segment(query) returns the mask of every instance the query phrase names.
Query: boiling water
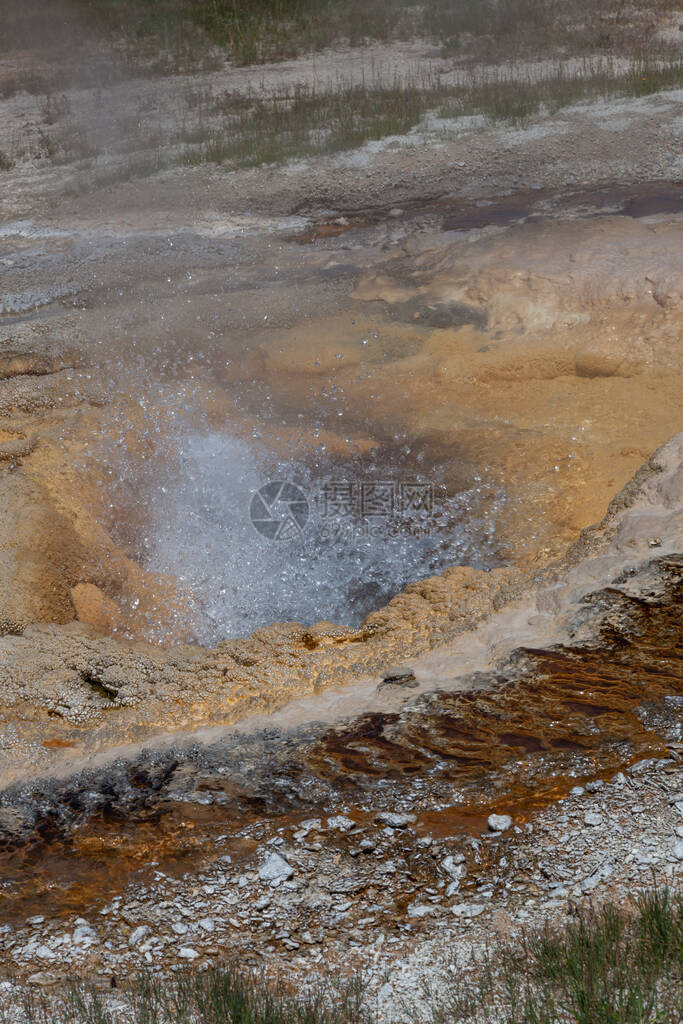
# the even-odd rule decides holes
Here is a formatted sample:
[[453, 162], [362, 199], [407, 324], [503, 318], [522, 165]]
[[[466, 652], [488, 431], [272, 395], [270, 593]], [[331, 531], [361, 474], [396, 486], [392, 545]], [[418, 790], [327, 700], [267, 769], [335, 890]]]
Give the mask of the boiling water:
[[138, 467], [137, 496], [148, 504], [149, 516], [137, 555], [147, 569], [176, 576], [190, 600], [197, 641], [210, 645], [276, 621], [298, 621], [308, 625], [324, 619], [348, 626], [358, 625], [369, 612], [381, 606], [408, 584], [458, 562], [482, 568], [496, 565], [495, 528], [503, 497], [475, 478], [470, 488], [450, 496], [443, 481], [412, 473], [404, 465], [393, 471], [386, 465], [352, 458], [330, 465], [327, 459], [276, 459], [225, 433], [194, 431], [177, 436], [172, 457], [151, 467]]

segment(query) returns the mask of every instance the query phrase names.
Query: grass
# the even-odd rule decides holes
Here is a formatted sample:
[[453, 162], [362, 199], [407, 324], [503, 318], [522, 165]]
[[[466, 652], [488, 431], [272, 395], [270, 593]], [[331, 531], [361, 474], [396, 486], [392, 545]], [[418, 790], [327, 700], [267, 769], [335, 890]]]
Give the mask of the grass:
[[574, 0], [570, 5], [563, 0], [439, 0], [426, 0], [424, 8], [424, 32], [441, 41], [445, 52], [460, 54], [474, 42], [478, 57], [506, 56], [528, 56], [532, 54], [567, 53], [632, 52], [632, 44], [642, 45], [652, 32], [653, 15], [675, 10], [675, 4], [668, 1], [630, 6], [622, 2]]
[[679, 1024], [683, 1016], [683, 895], [664, 888], [642, 892], [631, 909], [610, 902], [597, 910], [583, 911], [565, 927], [544, 929], [530, 933], [519, 944], [501, 944], [489, 950], [484, 963], [471, 978], [449, 972], [438, 990], [426, 985], [424, 996], [431, 1024], [491, 1024], [495, 1021], [507, 1024]]
[[567, 72], [560, 64], [553, 75], [539, 80], [525, 79], [512, 81], [507, 77], [488, 74], [474, 78], [466, 90], [451, 90], [438, 109], [439, 116], [446, 118], [477, 114], [486, 118], [490, 122], [503, 121], [520, 126], [539, 113], [554, 114], [571, 105], [581, 102], [643, 96], [680, 86], [683, 80], [683, 65], [680, 61], [666, 65], [637, 60], [627, 71], [616, 70], [611, 62], [599, 60], [585, 63], [579, 72]]
[[[552, 77], [538, 81], [493, 74], [475, 76], [463, 85], [443, 85], [438, 82], [396, 82], [390, 85], [341, 85], [327, 92], [304, 86], [267, 97], [226, 96], [217, 100], [193, 96], [182, 122], [165, 153], [161, 147], [148, 165], [151, 171], [176, 164], [192, 166], [210, 162], [236, 169], [340, 153], [360, 147], [366, 142], [404, 135], [417, 127], [429, 112], [443, 122], [443, 135], [448, 135], [449, 119], [479, 115], [488, 123], [501, 122], [521, 126], [538, 113], [554, 114], [572, 104], [591, 100], [641, 96], [682, 84], [682, 63], [660, 66], [638, 61], [627, 72], [615, 71], [609, 62], [588, 63], [581, 72], [565, 72], [560, 66]], [[121, 167], [121, 177], [128, 176], [126, 166]], [[429, 131], [434, 134], [436, 123], [432, 120]], [[140, 169], [138, 156], [132, 170]], [[215, 114], [220, 113], [221, 123], [216, 123]]]
[[180, 141], [187, 146], [180, 160], [187, 164], [209, 162], [226, 163], [233, 167], [249, 167], [353, 149], [370, 140], [407, 132], [419, 121], [425, 110], [425, 93], [415, 86], [405, 86], [368, 88], [356, 85], [343, 87], [333, 92], [321, 92], [309, 87], [303, 87], [275, 96], [246, 103], [236, 116], [230, 116], [224, 127], [209, 130], [205, 136], [201, 125], [193, 131], [180, 133]]
[[179, 56], [187, 60], [210, 45], [240, 63], [285, 59], [304, 51], [319, 50], [341, 40], [355, 44], [371, 39], [407, 38], [420, 30], [422, 18], [418, 8], [405, 0], [297, 0], [70, 0], [24, 0], [11, 15], [0, 38], [0, 52], [17, 49], [54, 46], [88, 38], [114, 40], [139, 60], [145, 49], [164, 49], [174, 54], [174, 65]]
[[149, 974], [142, 974], [128, 986], [108, 992], [78, 981], [72, 981], [61, 991], [51, 994], [28, 988], [22, 989], [19, 1000], [0, 1012], [0, 1022], [17, 1021], [17, 1012], [23, 1015], [22, 1024], [164, 1024], [362, 1024], [369, 1018], [364, 1001], [362, 978], [358, 977], [349, 982], [327, 981], [314, 985], [310, 994], [295, 996], [281, 983], [267, 982], [233, 966], [221, 966], [198, 972], [183, 969], [172, 982]]
[[[539, 114], [554, 115], [571, 104], [622, 97], [639, 97], [681, 85], [683, 63], [638, 59], [626, 67], [608, 58], [590, 58], [578, 64], [555, 63], [540, 76], [526, 65], [511, 64], [461, 73], [457, 81], [440, 78], [436, 71], [388, 82], [338, 83], [322, 89], [303, 84], [273, 93], [214, 95], [209, 85], [188, 78], [176, 92], [176, 106], [155, 126], [152, 96], [139, 100], [139, 107], [118, 115], [96, 100], [97, 133], [89, 133], [82, 111], [73, 115], [67, 95], [48, 92], [40, 106], [43, 124], [23, 151], [5, 152], [0, 159], [0, 170], [10, 170], [28, 156], [58, 167], [74, 164], [75, 176], [71, 189], [76, 192], [152, 174], [171, 167], [212, 163], [235, 169], [277, 164], [354, 150], [368, 142], [415, 132], [419, 139], [425, 117], [430, 116], [422, 136], [447, 138], [455, 118], [479, 116], [485, 124], [504, 123], [520, 127]], [[107, 161], [95, 162], [106, 149]]]
[[305, 51], [315, 51], [339, 42], [355, 45], [369, 41], [428, 38], [448, 52], [466, 53], [479, 59], [493, 56], [509, 58], [539, 54], [614, 52], [629, 53], [653, 40], [658, 27], [656, 15], [676, 10], [676, 0], [624, 4], [624, 0], [538, 0], [425, 0], [420, 4], [406, 0], [20, 0], [6, 0], [0, 30], [0, 54], [20, 50], [67, 48], [82, 75], [85, 61], [78, 51], [87, 50], [97, 41], [115, 45], [117, 57], [153, 71], [188, 70], [205, 65], [210, 53], [242, 63], [287, 59]]
[[[91, 110], [74, 110], [65, 84], [72, 70], [68, 59], [52, 73], [63, 79], [48, 81], [30, 65], [0, 80], [0, 94], [24, 87], [44, 94], [39, 106], [42, 124], [33, 135], [14, 139], [0, 154], [0, 173], [18, 167], [27, 159], [68, 169], [66, 187], [73, 193], [145, 176], [168, 168], [214, 163], [234, 170], [340, 153], [370, 142], [421, 131], [421, 122], [430, 115], [425, 138], [448, 137], [453, 118], [479, 116], [488, 124], [499, 122], [521, 127], [538, 114], [553, 115], [572, 104], [591, 100], [641, 96], [682, 85], [681, 58], [669, 59], [666, 46], [635, 52], [636, 41], [624, 42], [640, 25], [640, 12], [648, 13], [648, 26], [638, 33], [637, 47], [646, 47], [655, 12], [670, 10], [673, 0], [626, 8], [623, 0], [577, 0], [571, 6], [560, 0], [428, 0], [420, 6], [400, 0], [162, 0], [68, 0], [16, 0], [0, 26], [0, 54], [21, 45], [58, 47], [68, 36], [73, 53], [95, 35], [108, 41], [108, 56], [96, 49], [78, 61], [81, 86], [91, 88]], [[158, 71], [184, 70], [183, 53], [193, 53], [187, 66], [210, 65], [218, 52], [246, 62], [288, 56], [344, 38], [353, 41], [401, 36], [423, 32], [451, 51], [465, 41], [468, 55], [508, 56], [565, 49], [575, 55], [587, 47], [593, 56], [583, 58], [583, 66], [548, 60], [542, 79], [515, 59], [476, 70], [482, 65], [461, 65], [456, 82], [427, 71], [421, 80], [399, 77], [393, 82], [338, 83], [323, 89], [305, 85], [269, 93], [213, 95], [211, 84], [186, 78], [175, 92], [175, 106], [156, 116], [154, 94], [142, 90], [138, 109], [110, 110], [106, 88], [144, 64], [146, 53]], [[631, 50], [628, 70], [612, 56], [594, 56], [595, 50]]]
[[[403, 1009], [402, 1018], [411, 1024], [523, 1024], [680, 1024], [683, 1012], [683, 897], [668, 888], [643, 891], [628, 907], [610, 902], [596, 910], [584, 910], [564, 926], [533, 931], [515, 943], [498, 941], [490, 947], [484, 960], [466, 969], [454, 959], [437, 984], [424, 983], [421, 998]], [[58, 992], [46, 993], [29, 988], [19, 989], [19, 998], [0, 1009], [0, 1021], [25, 1024], [370, 1024], [378, 1019], [367, 998], [365, 980], [356, 974], [350, 981], [312, 981], [309, 993], [294, 995], [283, 982], [271, 982], [233, 966], [215, 966], [205, 971], [179, 970], [172, 981], [147, 973], [122, 988], [104, 990], [75, 980]]]

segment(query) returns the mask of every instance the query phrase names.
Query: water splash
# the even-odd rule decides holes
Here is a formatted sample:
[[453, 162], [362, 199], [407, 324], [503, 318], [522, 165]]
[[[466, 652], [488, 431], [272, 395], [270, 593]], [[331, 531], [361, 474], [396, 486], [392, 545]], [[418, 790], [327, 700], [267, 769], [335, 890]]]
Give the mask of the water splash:
[[[358, 625], [369, 612], [383, 605], [409, 583], [457, 563], [486, 568], [501, 562], [496, 550], [495, 522], [504, 498], [479, 481], [457, 495], [449, 495], [441, 482], [401, 471], [393, 476], [386, 461], [361, 464], [356, 458], [330, 465], [328, 460], [276, 459], [229, 435], [216, 432], [192, 432], [179, 438], [172, 463], [160, 463], [143, 483], [150, 514], [140, 555], [145, 568], [174, 575], [191, 596], [198, 642], [210, 645], [276, 621], [296, 621], [309, 624], [325, 619], [349, 626]], [[268, 482], [286, 481], [296, 486], [298, 515], [278, 540], [263, 535], [254, 519], [254, 494]], [[288, 516], [292, 494], [277, 487], [261, 492], [273, 498], [272, 520]], [[415, 507], [403, 508], [407, 496]], [[365, 510], [358, 503], [367, 498]]]

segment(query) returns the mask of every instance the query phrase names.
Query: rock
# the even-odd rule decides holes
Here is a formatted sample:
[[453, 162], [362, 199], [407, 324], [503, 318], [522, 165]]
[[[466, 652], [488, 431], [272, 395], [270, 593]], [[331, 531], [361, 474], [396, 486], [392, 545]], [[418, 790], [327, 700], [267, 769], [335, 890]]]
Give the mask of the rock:
[[594, 780], [586, 783], [585, 787], [586, 791], [592, 794], [601, 791], [604, 787], [604, 782], [601, 780]]
[[640, 774], [657, 767], [657, 763], [658, 759], [654, 758], [645, 758], [629, 766], [627, 770], [629, 774], [634, 775]]
[[[346, 877], [342, 876], [324, 883], [326, 888], [329, 893], [334, 894], [347, 895], [357, 893], [367, 887], [367, 881], [357, 877]], [[392, 864], [392, 870], [395, 871], [396, 867]]]
[[500, 909], [493, 913], [491, 920], [491, 928], [494, 934], [500, 938], [509, 938], [514, 930], [514, 921], [507, 911]]
[[381, 875], [395, 874], [397, 870], [397, 866], [393, 860], [389, 860], [378, 866], [377, 873]]
[[485, 909], [483, 905], [471, 903], [463, 903], [461, 904], [457, 904], [451, 907], [451, 912], [457, 917], [465, 919], [471, 919], [482, 914]]
[[181, 947], [178, 952], [178, 956], [184, 959], [191, 961], [197, 959], [200, 955], [196, 950], [190, 947]]
[[649, 853], [640, 851], [636, 851], [634, 858], [635, 862], [640, 865], [652, 865], [660, 863], [661, 858], [658, 853], [652, 852]]
[[673, 850], [673, 855], [675, 859], [679, 861], [683, 861], [683, 840], [678, 840], [674, 843]]
[[410, 918], [420, 919], [435, 913], [437, 908], [433, 906], [421, 904], [412, 904], [407, 909], [407, 913]]
[[380, 812], [374, 817], [377, 823], [386, 825], [392, 828], [404, 828], [416, 821], [417, 816], [413, 814], [406, 814], [394, 812]]
[[281, 881], [290, 879], [294, 874], [294, 870], [291, 866], [280, 854], [274, 852], [269, 855], [265, 861], [259, 868], [258, 873], [262, 881]]
[[359, 844], [359, 851], [367, 853], [372, 852], [376, 849], [377, 845], [373, 840], [367, 838], [362, 840]]
[[448, 855], [441, 863], [442, 869], [454, 879], [460, 879], [466, 874], [467, 870], [465, 863], [465, 858], [463, 854]]
[[404, 670], [396, 669], [386, 674], [378, 686], [378, 692], [387, 687], [393, 687], [416, 688], [419, 684], [411, 670]]
[[45, 917], [40, 915], [39, 915], [28, 918], [26, 921], [27, 925], [34, 926], [42, 925], [45, 921]]
[[683, 839], [683, 825], [677, 825], [674, 830], [676, 834], [678, 837]]
[[488, 818], [488, 827], [491, 832], [503, 832], [508, 830], [513, 824], [513, 820], [511, 816], [507, 815], [491, 814]]
[[322, 820], [319, 818], [315, 818], [311, 819], [307, 819], [299, 823], [298, 830], [304, 830], [308, 831], [320, 829], [322, 826]]
[[355, 822], [351, 819], [343, 815], [339, 815], [328, 819], [327, 820], [327, 826], [342, 832], [346, 832], [350, 830], [355, 826]]
[[647, 352], [644, 342], [636, 341], [627, 351], [618, 338], [596, 338], [580, 348], [575, 355], [575, 372], [578, 377], [596, 378], [607, 377], [631, 377], [640, 373], [647, 362]]
[[81, 924], [74, 929], [73, 936], [73, 942], [77, 944], [92, 944], [98, 941], [97, 933], [94, 930], [89, 924]]
[[29, 976], [27, 980], [28, 984], [44, 987], [52, 986], [58, 983], [59, 979], [54, 973], [46, 971], [40, 971]]
[[181, 922], [173, 922], [171, 926], [174, 933], [178, 935], [184, 935], [189, 931], [188, 926]]
[[322, 825], [321, 819], [307, 819], [299, 824], [298, 828], [294, 833], [294, 838], [298, 841], [304, 840], [311, 831], [316, 831], [321, 829]]
[[603, 820], [601, 815], [596, 812], [587, 812], [584, 816], [584, 824], [593, 827], [601, 826]]
[[151, 935], [152, 931], [151, 927], [147, 925], [140, 925], [134, 929], [129, 938], [129, 946], [133, 947], [139, 945], [147, 938]]
[[457, 879], [450, 882], [445, 891], [445, 895], [449, 898], [453, 896], [459, 890], [460, 886], [460, 881], [461, 880]]
[[570, 791], [570, 796], [577, 797], [584, 795], [585, 791], [584, 787], [580, 786], [574, 786]]
[[593, 891], [600, 883], [604, 881], [612, 875], [614, 869], [612, 865], [603, 865], [597, 869], [583, 880], [580, 886], [581, 891], [585, 894]]
[[80, 583], [71, 588], [70, 595], [79, 621], [107, 632], [113, 632], [121, 628], [123, 621], [121, 612], [117, 605], [94, 584], [86, 583]]

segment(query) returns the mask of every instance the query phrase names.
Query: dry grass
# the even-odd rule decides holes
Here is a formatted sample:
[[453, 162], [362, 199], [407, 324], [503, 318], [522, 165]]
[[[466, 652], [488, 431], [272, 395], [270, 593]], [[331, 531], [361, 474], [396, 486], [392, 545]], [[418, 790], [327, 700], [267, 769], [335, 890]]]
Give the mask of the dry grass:
[[[64, 89], [70, 77], [104, 86], [125, 68], [154, 73], [186, 72], [220, 65], [226, 56], [240, 64], [279, 60], [339, 43], [359, 44], [381, 40], [423, 38], [441, 46], [444, 51], [478, 59], [508, 59], [602, 53], [631, 56], [643, 48], [661, 51], [663, 45], [657, 34], [662, 16], [677, 9], [676, 0], [627, 3], [622, 0], [554, 0], [427, 0], [419, 5], [409, 0], [6, 0], [0, 32], [0, 54], [25, 50], [67, 54], [69, 59], [50, 78], [34, 72], [5, 77], [0, 86], [5, 95], [17, 88], [39, 91]], [[95, 60], [87, 59], [96, 50]]]
[[[372, 85], [339, 85], [325, 92], [306, 85], [265, 97], [223, 94], [219, 96], [187, 86], [175, 126], [167, 133], [152, 131], [142, 118], [131, 117], [131, 134], [121, 135], [118, 157], [103, 168], [90, 161], [80, 168], [79, 190], [150, 174], [172, 166], [216, 163], [231, 169], [278, 164], [353, 150], [371, 141], [418, 132], [426, 114], [431, 114], [429, 132], [438, 134], [439, 118], [443, 124], [442, 135], [447, 137], [453, 119], [479, 114], [484, 125], [499, 122], [522, 126], [538, 115], [551, 115], [573, 104], [617, 97], [637, 97], [681, 85], [682, 64], [654, 65], [637, 61], [626, 72], [603, 59], [567, 69], [560, 65], [547, 77], [539, 80], [527, 74], [514, 75], [514, 69], [476, 74], [463, 84], [447, 85], [437, 79]], [[88, 158], [85, 139], [73, 136], [74, 128], [68, 121], [55, 135], [54, 154], [46, 150], [45, 155], [55, 163], [66, 163], [70, 144], [74, 160]]]
[[19, 996], [4, 1011], [0, 1009], [0, 1023], [25, 1024], [365, 1024], [371, 1020], [364, 1003], [362, 978], [356, 977], [349, 981], [330, 979], [312, 985], [308, 994], [296, 997], [284, 983], [268, 982], [235, 966], [216, 966], [202, 972], [181, 970], [172, 981], [148, 973], [142, 974], [131, 983], [112, 992], [81, 981], [71, 981], [64, 989], [48, 994], [29, 988], [19, 989]]

